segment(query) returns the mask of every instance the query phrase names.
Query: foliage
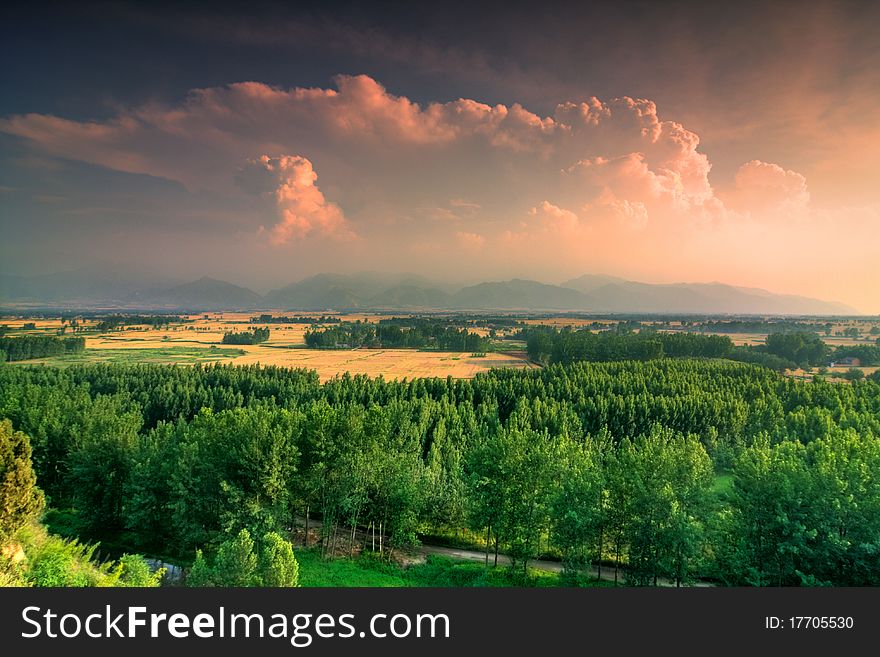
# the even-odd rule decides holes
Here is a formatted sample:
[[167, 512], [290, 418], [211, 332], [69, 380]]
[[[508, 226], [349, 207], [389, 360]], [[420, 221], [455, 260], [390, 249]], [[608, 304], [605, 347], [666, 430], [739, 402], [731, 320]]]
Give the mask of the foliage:
[[766, 341], [766, 352], [793, 362], [802, 367], [819, 365], [826, 362], [830, 353], [830, 348], [814, 333], [800, 331], [789, 333], [774, 333], [767, 336]]
[[249, 318], [251, 323], [268, 324], [328, 324], [341, 322], [340, 318], [333, 316], [274, 316], [270, 314], [261, 314], [261, 315]]
[[262, 343], [269, 339], [270, 332], [270, 328], [256, 328], [252, 331], [234, 332], [223, 333], [222, 344], [245, 345], [253, 345]]
[[859, 436], [856, 431], [835, 429], [825, 436], [805, 445], [796, 439], [772, 445], [766, 437], [745, 450], [736, 463], [729, 509], [721, 516], [719, 545], [724, 548], [719, 556], [720, 576], [729, 583], [762, 586], [800, 585], [805, 580], [838, 584], [878, 586], [880, 574], [876, 566], [880, 547], [880, 441], [875, 435]]
[[153, 573], [140, 555], [125, 554], [117, 561], [99, 562], [95, 557], [97, 544], [87, 545], [76, 540], [64, 539], [48, 533], [44, 527], [34, 521], [19, 530], [14, 538], [24, 554], [24, 559], [13, 568], [6, 568], [7, 584], [16, 586], [63, 587], [157, 587], [164, 573], [163, 568]]
[[0, 420], [0, 547], [21, 528], [41, 512], [44, 504], [44, 497], [42, 491], [36, 487], [36, 478], [32, 468], [30, 443], [27, 436], [19, 431], [13, 431], [10, 420]]
[[546, 327], [525, 330], [523, 334], [527, 342], [527, 350], [530, 360], [541, 363], [570, 363], [580, 361], [600, 362], [631, 360], [650, 360], [665, 357], [695, 357], [722, 358], [729, 354], [733, 344], [727, 336], [701, 335], [693, 333], [673, 333], [642, 330], [638, 333], [615, 330], [608, 330], [595, 333], [589, 330], [573, 331], [569, 329], [559, 330]]
[[855, 368], [851, 368], [844, 372], [842, 377], [849, 381], [857, 381], [861, 380], [865, 378], [865, 374], [862, 370]]
[[413, 348], [460, 352], [484, 352], [490, 349], [491, 343], [489, 339], [464, 328], [460, 329], [442, 322], [419, 318], [414, 318], [404, 321], [395, 318], [395, 320], [383, 320], [377, 324], [359, 321], [342, 323], [321, 329], [313, 329], [305, 333], [306, 346], [313, 348]]
[[[583, 576], [596, 561], [616, 562], [632, 583], [686, 582], [702, 575], [737, 584], [825, 582], [858, 585], [875, 581], [878, 528], [876, 443], [880, 432], [880, 388], [875, 375], [857, 385], [788, 379], [768, 369], [722, 359], [661, 358], [652, 360], [553, 364], [537, 371], [494, 370], [470, 380], [432, 379], [396, 381], [344, 375], [321, 384], [314, 372], [271, 367], [113, 365], [0, 368], [0, 415], [31, 437], [36, 478], [56, 506], [75, 506], [84, 525], [82, 536], [186, 559], [203, 548], [201, 569], [215, 567], [219, 546], [246, 528], [254, 538], [258, 574], [268, 532], [284, 536], [296, 517], [320, 516], [320, 554], [353, 554], [365, 546], [387, 560], [402, 548], [417, 544], [420, 533], [468, 527], [487, 544], [515, 557], [518, 572], [538, 555], [559, 554], [569, 574]], [[712, 479], [712, 465], [729, 479], [722, 489]]]
[[118, 577], [116, 581], [116, 586], [121, 587], [154, 587], [160, 585], [165, 569], [161, 568], [152, 572], [146, 561], [140, 555], [124, 554], [119, 560], [116, 570]]
[[85, 337], [61, 338], [55, 336], [33, 335], [24, 335], [13, 337], [0, 337], [0, 352], [5, 354], [5, 360], [10, 362], [56, 356], [66, 354], [82, 353], [85, 349]]
[[880, 365], [880, 346], [864, 345], [839, 345], [834, 351], [831, 360], [838, 360], [848, 357], [857, 358], [862, 366], [871, 366]]
[[184, 323], [186, 320], [179, 316], [175, 315], [139, 315], [114, 314], [100, 316], [98, 322], [94, 325], [94, 329], [99, 332], [103, 332], [119, 330], [127, 326], [142, 325], [150, 326], [156, 328], [167, 327], [173, 323]]
[[242, 529], [236, 534], [231, 536], [220, 544], [213, 559], [209, 560], [201, 550], [197, 550], [195, 561], [186, 580], [187, 585], [193, 587], [216, 586], [247, 587], [257, 586], [272, 587], [297, 587], [299, 579], [299, 566], [291, 544], [275, 532], [268, 532], [263, 535], [260, 545], [256, 544], [247, 529]]

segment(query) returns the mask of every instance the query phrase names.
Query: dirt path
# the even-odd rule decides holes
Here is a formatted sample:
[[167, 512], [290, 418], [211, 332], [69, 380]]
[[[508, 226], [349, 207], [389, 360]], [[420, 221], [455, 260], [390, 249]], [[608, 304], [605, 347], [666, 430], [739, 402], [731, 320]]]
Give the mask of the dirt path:
[[[429, 555], [440, 555], [460, 560], [481, 562], [485, 563], [486, 553], [483, 551], [426, 544], [422, 544], [413, 554], [407, 554], [403, 559], [404, 563], [423, 563]], [[527, 565], [533, 569], [542, 571], [558, 573], [564, 569], [559, 561], [541, 560], [530, 560]], [[612, 582], [615, 581], [615, 569], [611, 566], [603, 566], [600, 577], [599, 569], [593, 565], [588, 571], [594, 578]], [[313, 518], [310, 522], [310, 532], [313, 536], [314, 545], [317, 541], [317, 531], [321, 525], [321, 521]], [[366, 544], [367, 533], [359, 528], [356, 534], [356, 543]], [[498, 553], [498, 565], [508, 565], [512, 562], [508, 555]], [[675, 587], [675, 582], [660, 578], [657, 586], [664, 587]], [[617, 580], [620, 585], [625, 585], [625, 573], [621, 568], [617, 573]], [[689, 586], [696, 587], [713, 587], [711, 583], [700, 581]], [[304, 518], [297, 517], [297, 529], [304, 527]], [[490, 563], [494, 563], [494, 554], [490, 552], [489, 559]]]
[[[421, 559], [415, 559], [414, 562], [423, 562], [428, 555], [436, 554], [462, 560], [477, 561], [485, 563], [487, 553], [478, 551], [430, 545], [423, 545], [416, 551]], [[530, 560], [527, 565], [533, 569], [557, 573], [562, 572], [563, 568], [560, 562], [545, 560]], [[603, 566], [601, 573], [601, 578], [598, 568], [594, 566], [588, 570], [592, 577], [606, 581], [615, 581], [615, 569], [611, 566]], [[507, 555], [498, 554], [498, 565], [509, 565], [512, 561]], [[675, 581], [658, 579], [658, 587], [675, 587]], [[619, 570], [617, 577], [620, 584], [625, 586], [623, 570]], [[710, 587], [714, 585], [706, 582], [698, 582], [690, 586], [699, 587]], [[489, 559], [490, 563], [494, 563], [494, 554], [490, 552]]]

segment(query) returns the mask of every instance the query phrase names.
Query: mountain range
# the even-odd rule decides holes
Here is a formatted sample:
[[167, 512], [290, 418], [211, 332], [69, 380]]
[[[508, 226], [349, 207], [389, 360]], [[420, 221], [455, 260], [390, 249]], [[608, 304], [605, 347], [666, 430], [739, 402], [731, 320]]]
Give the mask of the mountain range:
[[83, 308], [103, 307], [178, 310], [252, 310], [256, 309], [309, 310], [376, 310], [551, 311], [610, 313], [755, 314], [825, 315], [856, 314], [856, 310], [842, 303], [717, 283], [648, 284], [604, 275], [585, 275], [556, 285], [521, 279], [480, 283], [458, 288], [414, 274], [390, 274], [378, 273], [342, 274], [322, 273], [261, 295], [248, 288], [208, 277], [188, 282], [116, 269], [91, 267], [68, 272], [30, 277], [0, 276], [0, 304], [20, 304]]

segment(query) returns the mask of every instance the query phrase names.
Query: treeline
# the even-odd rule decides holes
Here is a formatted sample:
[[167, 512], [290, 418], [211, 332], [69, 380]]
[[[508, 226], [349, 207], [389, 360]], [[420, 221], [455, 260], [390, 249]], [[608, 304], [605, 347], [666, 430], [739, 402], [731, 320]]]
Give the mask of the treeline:
[[687, 332], [658, 332], [644, 327], [637, 333], [618, 328], [596, 333], [588, 330], [557, 329], [541, 326], [522, 330], [521, 336], [527, 341], [527, 352], [530, 359], [541, 364], [633, 360], [649, 360], [667, 357], [725, 358], [763, 366], [778, 371], [800, 367], [805, 368], [826, 365], [829, 361], [849, 356], [859, 358], [862, 365], [880, 364], [880, 347], [866, 345], [829, 347], [817, 334], [803, 331], [772, 333], [767, 336], [764, 344], [751, 346], [735, 346], [727, 336], [711, 335]]
[[168, 326], [173, 323], [185, 323], [185, 319], [176, 315], [108, 315], [104, 316], [98, 316], [99, 321], [94, 325], [94, 329], [100, 332], [106, 332], [120, 329], [125, 326], [142, 325], [150, 326], [156, 328], [164, 326]]
[[769, 353], [780, 357], [800, 367], [809, 367], [826, 364], [832, 349], [816, 334], [807, 332], [794, 332], [792, 333], [775, 333], [767, 336], [764, 349]]
[[0, 362], [7, 361], [17, 361], [41, 358], [81, 352], [85, 351], [85, 337], [60, 338], [55, 336], [25, 335], [14, 337], [0, 337]]
[[[470, 380], [422, 379], [400, 382], [343, 375], [321, 385], [315, 372], [271, 367], [100, 365], [53, 368], [0, 368], [0, 415], [31, 436], [37, 479], [55, 506], [74, 506], [87, 527], [112, 534], [137, 550], [162, 549], [190, 558], [196, 548], [220, 544], [244, 529], [259, 537], [289, 529], [295, 516], [321, 517], [323, 544], [339, 544], [343, 537], [353, 547], [358, 526], [377, 536], [376, 549], [386, 552], [416, 543], [419, 533], [468, 528], [484, 537], [487, 547], [511, 554], [518, 569], [540, 553], [554, 553], [572, 573], [592, 563], [620, 564], [624, 580], [637, 585], [708, 577], [727, 584], [776, 585], [821, 584], [880, 585], [876, 556], [880, 537], [880, 385], [866, 381], [853, 385], [793, 381], [765, 369], [727, 360], [662, 360], [552, 365], [540, 370], [494, 370]], [[719, 493], [713, 471], [729, 471], [729, 491]]]
[[699, 322], [693, 329], [703, 332], [720, 333], [768, 333], [809, 332], [830, 334], [834, 324], [830, 322], [810, 322], [786, 319], [779, 319], [757, 320], [707, 320]]
[[264, 342], [269, 339], [270, 333], [270, 328], [256, 328], [252, 331], [234, 332], [225, 332], [222, 339], [222, 344], [243, 345], [254, 345]]
[[261, 315], [250, 318], [250, 323], [269, 324], [327, 324], [340, 323], [341, 319], [335, 316], [323, 315], [319, 317], [311, 316], [274, 316], [270, 314], [261, 314]]
[[335, 326], [308, 331], [304, 335], [306, 345], [311, 348], [346, 349], [351, 348], [412, 348], [462, 352], [486, 352], [491, 346], [490, 339], [473, 332], [422, 318], [412, 318], [404, 320], [384, 320], [377, 324], [366, 322], [348, 322]]
[[588, 330], [573, 331], [569, 329], [557, 330], [545, 326], [523, 330], [527, 345], [527, 352], [530, 359], [541, 364], [563, 364], [581, 361], [595, 362], [633, 360], [643, 361], [667, 357], [690, 357], [723, 358], [730, 355], [733, 345], [727, 336], [703, 335], [691, 333], [665, 333], [643, 330], [638, 333], [611, 330], [595, 333]]
[[512, 328], [522, 324], [522, 319], [512, 316], [508, 316], [473, 314], [451, 314], [449, 315], [432, 315], [428, 317], [422, 316], [393, 317], [380, 319], [378, 323], [395, 324], [402, 326], [414, 326], [437, 325], [455, 326], [460, 328], [464, 327], [507, 328]]
[[873, 366], [880, 365], [880, 345], [876, 346], [862, 345], [840, 345], [834, 349], [833, 353], [830, 360], [838, 360], [842, 358], [850, 357], [859, 359], [861, 366]]

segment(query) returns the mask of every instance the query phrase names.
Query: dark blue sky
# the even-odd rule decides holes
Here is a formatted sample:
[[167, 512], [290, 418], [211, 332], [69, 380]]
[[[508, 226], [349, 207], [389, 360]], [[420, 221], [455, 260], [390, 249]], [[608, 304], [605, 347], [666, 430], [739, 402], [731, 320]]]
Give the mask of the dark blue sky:
[[[251, 79], [277, 86], [328, 86], [334, 75], [365, 73], [381, 81], [389, 90], [421, 102], [469, 97], [492, 104], [520, 102], [536, 113], [550, 114], [558, 101], [624, 96], [649, 98], [700, 134], [707, 149], [717, 143], [716, 168], [731, 172], [745, 150], [717, 124], [748, 122], [750, 107], [764, 111], [763, 129], [780, 133], [790, 117], [767, 113], [775, 105], [785, 105], [792, 93], [781, 74], [797, 80], [817, 72], [807, 93], [831, 88], [849, 93], [865, 79], [853, 74], [880, 63], [880, 4], [865, 2], [615, 2], [459, 2], [425, 3], [311, 2], [183, 3], [180, 9], [173, 3], [22, 3], [22, 9], [8, 9], [1, 28], [0, 117], [29, 112], [52, 113], [76, 119], [100, 119], [114, 114], [120, 105], [178, 101], [190, 90]], [[802, 159], [786, 139], [764, 136], [747, 145], [750, 155], [800, 166]], [[827, 70], [818, 71], [811, 52], [824, 53], [826, 28], [845, 34], [845, 48], [837, 48]], [[769, 86], [763, 72], [771, 71], [778, 83]]]
[[[491, 102], [522, 101], [524, 80], [538, 89], [531, 101], [550, 109], [558, 101], [542, 94], [549, 88], [575, 95], [668, 97], [679, 103], [695, 56], [703, 55], [714, 68], [709, 90], [720, 91], [769, 59], [790, 55], [778, 34], [802, 31], [813, 2], [618, 2], [389, 3], [367, 2], [205, 3], [201, 10], [195, 3], [116, 3], [22, 3], [22, 9], [6, 9], [2, 29], [2, 94], [0, 113], [54, 112], [87, 117], [111, 111], [112, 103], [178, 98], [192, 88], [252, 79], [283, 86], [325, 85], [337, 73], [368, 73], [417, 100], [436, 100], [440, 97], [480, 96]], [[871, 26], [879, 11], [871, 3], [834, 3], [834, 15], [858, 28], [848, 35], [854, 56], [860, 58], [876, 35]], [[807, 32], [801, 45], [809, 47]]]

